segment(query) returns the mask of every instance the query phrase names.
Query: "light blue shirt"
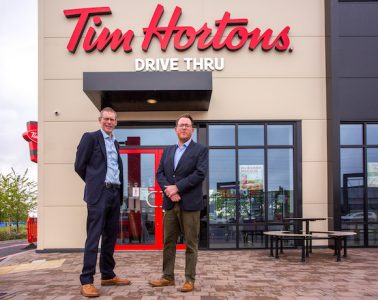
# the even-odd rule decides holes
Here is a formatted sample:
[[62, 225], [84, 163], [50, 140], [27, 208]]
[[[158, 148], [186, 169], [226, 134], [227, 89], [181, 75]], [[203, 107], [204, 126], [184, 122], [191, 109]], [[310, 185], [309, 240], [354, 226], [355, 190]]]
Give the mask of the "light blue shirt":
[[180, 149], [178, 142], [176, 145], [176, 149], [174, 159], [174, 169], [176, 169], [179, 162], [182, 156], [186, 150], [189, 145], [191, 141], [191, 139], [190, 139], [182, 145]]
[[118, 154], [115, 145], [115, 137], [113, 132], [112, 137], [111, 137], [101, 129], [101, 131], [103, 135], [105, 143], [107, 160], [107, 170], [106, 175], [105, 182], [116, 184], [120, 184], [119, 175], [118, 158]]

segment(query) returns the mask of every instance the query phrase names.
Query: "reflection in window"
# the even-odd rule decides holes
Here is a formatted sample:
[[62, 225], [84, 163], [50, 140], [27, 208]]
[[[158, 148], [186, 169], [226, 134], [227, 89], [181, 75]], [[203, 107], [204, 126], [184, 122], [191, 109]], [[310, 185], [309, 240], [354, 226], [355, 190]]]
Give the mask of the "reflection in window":
[[367, 124], [367, 128], [366, 132], [367, 138], [367, 144], [370, 145], [378, 145], [378, 124]]
[[292, 217], [294, 212], [294, 201], [293, 162], [293, 149], [269, 149], [268, 154], [268, 220], [281, 221], [284, 219], [282, 218]]
[[257, 146], [264, 145], [264, 125], [239, 125], [238, 128], [238, 145], [241, 146]]
[[[349, 240], [348, 238], [348, 243], [355, 246], [377, 246], [378, 219], [378, 124], [368, 123], [359, 123], [355, 124], [341, 124], [340, 127], [340, 185], [341, 189], [340, 194], [341, 229], [346, 230], [354, 231], [358, 234]], [[366, 141], [364, 138], [364, 131], [366, 134]]]
[[367, 151], [367, 171], [368, 201], [368, 208], [367, 217], [369, 222], [378, 222], [378, 148], [368, 148]]
[[[173, 127], [171, 128], [127, 128], [124, 127], [120, 128], [116, 128], [114, 131], [116, 138], [121, 144], [143, 146], [172, 145], [177, 143], [177, 136]], [[195, 128], [192, 138], [195, 141], [197, 141], [197, 131]]]
[[[118, 244], [155, 244], [155, 210], [147, 204], [148, 188], [155, 189], [155, 156], [152, 154], [146, 154], [130, 153], [126, 154], [122, 153], [121, 158], [123, 163], [124, 197], [123, 204], [120, 209], [119, 229], [117, 241]], [[149, 197], [150, 203], [154, 204], [154, 197]], [[133, 188], [138, 188], [137, 196], [133, 192]]]
[[363, 142], [363, 135], [362, 124], [341, 124], [340, 127], [340, 144], [343, 145], [361, 145]]
[[209, 248], [236, 248], [236, 225], [233, 225], [225, 224], [223, 225], [211, 226], [209, 229]]
[[291, 125], [268, 125], [267, 133], [268, 145], [293, 145], [293, 126]]
[[240, 208], [240, 223], [250, 223], [253, 221], [264, 221], [264, 169], [264, 149], [241, 149], [239, 152], [239, 170]]
[[210, 224], [217, 224], [236, 223], [236, 202], [235, 171], [235, 150], [211, 149], [209, 152], [209, 214]]
[[235, 144], [235, 125], [209, 125], [209, 146], [234, 146]]
[[363, 211], [363, 167], [362, 148], [342, 148], [340, 154], [341, 185], [341, 220], [345, 222], [358, 221], [363, 221], [361, 220], [357, 220], [353, 214], [354, 212]]

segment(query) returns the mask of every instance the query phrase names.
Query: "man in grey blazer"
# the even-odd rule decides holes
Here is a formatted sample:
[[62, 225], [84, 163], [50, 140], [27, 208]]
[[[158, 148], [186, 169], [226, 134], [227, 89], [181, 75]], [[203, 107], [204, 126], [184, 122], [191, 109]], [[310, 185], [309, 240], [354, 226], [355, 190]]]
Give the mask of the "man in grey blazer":
[[163, 274], [161, 278], [157, 280], [153, 280], [148, 283], [152, 286], [157, 287], [175, 285], [174, 268], [176, 253], [176, 243], [181, 232], [184, 236], [186, 248], [185, 282], [180, 290], [183, 292], [188, 292], [193, 290], [195, 281], [200, 225], [200, 212], [203, 208], [203, 201], [202, 184], [206, 176], [208, 169], [208, 149], [204, 146], [194, 142], [191, 137], [194, 131], [192, 118], [189, 114], [185, 114], [177, 118], [175, 130], [178, 138], [177, 144], [166, 148], [163, 154], [156, 174], [159, 185], [164, 192], [163, 200], [164, 218], [163, 222], [164, 226]]

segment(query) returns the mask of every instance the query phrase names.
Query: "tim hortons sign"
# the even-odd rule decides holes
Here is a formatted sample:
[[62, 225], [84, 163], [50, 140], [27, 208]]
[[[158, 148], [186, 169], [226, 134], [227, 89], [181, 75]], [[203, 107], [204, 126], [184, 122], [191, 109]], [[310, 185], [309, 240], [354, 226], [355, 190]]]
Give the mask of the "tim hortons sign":
[[[289, 26], [284, 27], [280, 32], [275, 33], [269, 28], [264, 31], [257, 27], [250, 30], [247, 27], [249, 19], [243, 18], [231, 18], [230, 12], [226, 11], [221, 19], [215, 21], [215, 29], [210, 28], [206, 22], [199, 29], [188, 25], [178, 25], [182, 10], [180, 7], [176, 6], [170, 19], [167, 25], [160, 22], [164, 12], [164, 7], [158, 4], [149, 23], [148, 27], [143, 28], [144, 38], [141, 47], [147, 53], [152, 43], [159, 43], [161, 50], [165, 51], [172, 42], [175, 50], [184, 51], [195, 45], [198, 50], [206, 50], [210, 48], [214, 50], [226, 49], [232, 51], [236, 51], [244, 47], [248, 47], [251, 51], [259, 47], [265, 51], [275, 50], [280, 52], [291, 51], [289, 34], [290, 28]], [[112, 14], [110, 7], [90, 7], [64, 10], [64, 13], [67, 18], [75, 18], [78, 20], [67, 45], [68, 52], [75, 53], [83, 36], [82, 48], [86, 52], [91, 52], [96, 50], [102, 52], [109, 46], [112, 51], [116, 51], [121, 47], [125, 53], [133, 51], [132, 44], [134, 36], [134, 30], [123, 30], [118, 28], [111, 30], [103, 25], [103, 16]]]

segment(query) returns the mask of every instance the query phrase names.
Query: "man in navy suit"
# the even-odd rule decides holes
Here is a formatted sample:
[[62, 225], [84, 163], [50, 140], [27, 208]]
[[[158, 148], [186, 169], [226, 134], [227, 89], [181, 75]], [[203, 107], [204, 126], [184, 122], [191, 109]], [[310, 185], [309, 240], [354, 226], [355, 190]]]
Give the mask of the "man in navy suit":
[[195, 281], [200, 225], [200, 212], [203, 208], [203, 199], [202, 184], [206, 176], [208, 169], [208, 149], [192, 140], [192, 135], [194, 131], [192, 117], [188, 114], [184, 114], [177, 119], [175, 129], [178, 139], [177, 144], [166, 148], [163, 154], [156, 174], [159, 185], [164, 192], [163, 200], [164, 218], [163, 222], [164, 226], [163, 274], [161, 278], [157, 280], [153, 280], [148, 283], [152, 286], [157, 287], [175, 285], [174, 270], [176, 251], [176, 243], [180, 234], [184, 235], [185, 243], [186, 247], [185, 282], [180, 290], [183, 292], [188, 292], [193, 290]]
[[112, 108], [107, 107], [102, 110], [98, 119], [101, 129], [94, 132], [88, 132], [83, 135], [77, 149], [75, 164], [75, 170], [85, 183], [84, 200], [87, 204], [87, 239], [86, 239], [82, 272], [80, 276], [81, 286], [80, 292], [83, 296], [90, 297], [99, 297], [99, 292], [93, 284], [93, 277], [95, 273], [98, 249], [100, 237], [102, 237], [100, 259], [101, 285], [130, 285], [130, 280], [118, 277], [114, 272], [115, 262], [113, 257], [115, 244], [117, 237], [120, 209], [123, 199], [123, 172], [122, 161], [119, 154], [119, 145], [115, 138], [113, 131], [117, 124], [116, 113]]

